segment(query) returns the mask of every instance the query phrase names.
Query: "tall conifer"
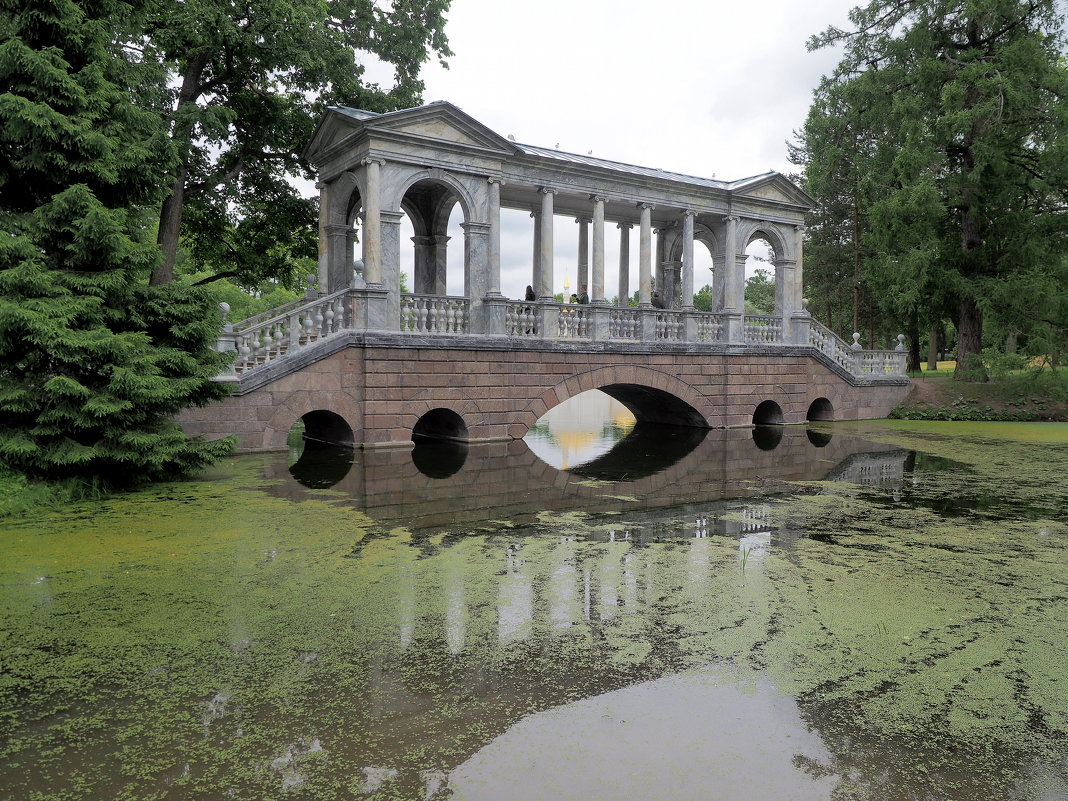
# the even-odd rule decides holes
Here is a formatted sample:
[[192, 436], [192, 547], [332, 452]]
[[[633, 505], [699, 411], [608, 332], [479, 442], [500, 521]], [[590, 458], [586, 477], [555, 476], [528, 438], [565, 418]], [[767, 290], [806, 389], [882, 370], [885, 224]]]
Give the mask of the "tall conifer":
[[148, 287], [148, 279], [160, 256], [146, 222], [160, 203], [160, 177], [176, 160], [159, 113], [149, 106], [163, 93], [163, 73], [123, 42], [138, 42], [139, 0], [0, 0], [0, 282], [0, 463], [41, 478], [85, 477], [112, 486], [171, 476], [202, 466], [233, 448], [230, 441], [205, 442], [188, 439], [170, 417], [181, 408], [221, 397], [226, 390], [210, 381], [228, 358], [211, 351], [219, 319], [206, 294], [180, 286]]

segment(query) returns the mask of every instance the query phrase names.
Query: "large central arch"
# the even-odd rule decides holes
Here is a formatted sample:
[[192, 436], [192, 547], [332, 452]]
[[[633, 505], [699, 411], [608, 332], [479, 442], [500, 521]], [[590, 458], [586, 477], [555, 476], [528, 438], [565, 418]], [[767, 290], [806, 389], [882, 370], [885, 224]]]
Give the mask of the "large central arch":
[[548, 410], [585, 391], [596, 389], [603, 391], [626, 406], [639, 422], [643, 422], [711, 428], [714, 411], [709, 406], [706, 398], [691, 385], [668, 373], [645, 366], [622, 366], [616, 367], [602, 367], [571, 376], [543, 393], [537, 401], [525, 410], [521, 417], [528, 418], [527, 429]]

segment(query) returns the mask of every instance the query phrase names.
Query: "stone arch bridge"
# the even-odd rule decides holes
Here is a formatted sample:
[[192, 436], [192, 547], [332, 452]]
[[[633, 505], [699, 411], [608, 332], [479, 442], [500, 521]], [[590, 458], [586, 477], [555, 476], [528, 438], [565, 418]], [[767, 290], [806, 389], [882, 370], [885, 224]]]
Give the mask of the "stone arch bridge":
[[[420, 436], [478, 441], [520, 438], [545, 411], [585, 390], [600, 389], [624, 403], [640, 421], [714, 427], [885, 416], [907, 393], [903, 347], [873, 351], [845, 342], [811, 318], [801, 297], [803, 217], [812, 200], [784, 177], [774, 172], [735, 182], [699, 178], [516, 143], [500, 136], [447, 102], [385, 114], [342, 108], [328, 110], [305, 154], [320, 176], [320, 268], [304, 298], [237, 324], [225, 324], [217, 347], [236, 354], [232, 369], [217, 379], [233, 384], [232, 397], [209, 407], [186, 410], [179, 419], [189, 434], [213, 437], [237, 434], [241, 451], [282, 449], [293, 424], [302, 418], [309, 438], [365, 446], [407, 443]], [[528, 210], [532, 221], [531, 299], [513, 300], [501, 295], [501, 207]], [[572, 215], [579, 224], [578, 285], [589, 285], [589, 303], [559, 303], [554, 298], [554, 218]], [[755, 316], [744, 311], [745, 249], [756, 238], [771, 244], [776, 286], [775, 313]], [[464, 294], [446, 294], [447, 220], [457, 205], [463, 213]], [[693, 307], [694, 244], [708, 248], [713, 262], [713, 309], [706, 313]], [[618, 304], [605, 298], [605, 227], [610, 220], [620, 231]], [[411, 221], [415, 292], [402, 292], [400, 225], [405, 215]], [[631, 308], [629, 241], [638, 226], [638, 304]]]

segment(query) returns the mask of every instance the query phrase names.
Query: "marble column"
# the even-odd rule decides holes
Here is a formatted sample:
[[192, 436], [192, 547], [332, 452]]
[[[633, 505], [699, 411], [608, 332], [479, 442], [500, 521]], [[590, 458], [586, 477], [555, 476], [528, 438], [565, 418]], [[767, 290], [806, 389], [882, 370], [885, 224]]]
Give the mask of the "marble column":
[[324, 182], [318, 182], [316, 185], [320, 192], [319, 221], [318, 231], [319, 235], [318, 248], [318, 267], [317, 271], [319, 288], [320, 292], [326, 292], [329, 284], [329, 246], [327, 232], [329, 221], [329, 195], [328, 184]]
[[737, 226], [740, 219], [734, 215], [730, 215], [724, 218], [726, 225], [726, 231], [724, 251], [724, 311], [744, 313], [744, 274], [745, 254], [739, 254]]
[[629, 285], [630, 249], [630, 232], [634, 226], [630, 223], [623, 222], [616, 224], [620, 232], [618, 294], [617, 303], [619, 307], [627, 307], [630, 297]]
[[353, 280], [353, 266], [350, 249], [348, 244], [352, 225], [331, 224], [326, 226], [325, 234], [327, 239], [328, 261], [328, 275], [326, 284], [324, 288], [326, 292], [331, 293], [349, 287]]
[[535, 296], [539, 295], [542, 283], [541, 254], [541, 215], [540, 211], [532, 211], [530, 215], [534, 221], [533, 240], [532, 270], [530, 286], [533, 288]]
[[668, 229], [662, 228], [656, 228], [653, 232], [655, 236], [655, 244], [653, 261], [654, 275], [652, 283], [652, 289], [659, 292], [660, 297], [667, 308], [671, 308], [673, 304], [673, 278], [668, 275], [670, 265], [666, 258], [666, 249], [665, 245]]
[[381, 191], [380, 171], [383, 161], [375, 159], [368, 159], [363, 162], [366, 168], [366, 195], [364, 201], [363, 259], [364, 263], [364, 279], [369, 286], [377, 286], [382, 284], [381, 238]]
[[647, 307], [651, 306], [652, 262], [652, 239], [651, 216], [652, 205], [647, 203], [638, 204], [640, 212], [639, 265], [639, 306]]
[[433, 262], [435, 237], [431, 236], [424, 236], [418, 235], [411, 238], [414, 246], [414, 259], [413, 268], [414, 274], [412, 284], [413, 291], [418, 294], [435, 294]]
[[594, 202], [593, 217], [592, 260], [592, 280], [591, 303], [604, 303], [604, 218], [604, 197], [594, 195], [590, 197]]
[[556, 190], [544, 187], [539, 190], [542, 194], [541, 217], [541, 246], [540, 250], [541, 272], [541, 286], [538, 290], [539, 300], [550, 301], [554, 300], [554, 253], [553, 249], [554, 241], [553, 231], [554, 197]]
[[681, 307], [685, 309], [693, 309], [694, 281], [694, 222], [696, 214], [694, 210], [687, 209], [683, 211], [682, 226], [683, 245], [682, 250], [682, 290]]
[[577, 277], [576, 294], [580, 294], [582, 285], [589, 286], [589, 225], [592, 220], [588, 217], [578, 217], [574, 220], [579, 226], [577, 266]]
[[379, 285], [388, 291], [385, 322], [379, 327], [387, 329], [399, 329], [400, 309], [400, 231], [403, 212], [380, 211], [378, 216], [380, 220], [379, 257]]
[[461, 223], [465, 240], [465, 253], [464, 266], [466, 297], [470, 300], [471, 320], [477, 330], [484, 328], [483, 300], [489, 292], [490, 261], [492, 224], [472, 222]]
[[486, 296], [500, 297], [500, 275], [501, 271], [500, 258], [500, 193], [501, 179], [492, 177], [487, 179], [489, 192], [488, 266], [488, 277], [486, 289]]

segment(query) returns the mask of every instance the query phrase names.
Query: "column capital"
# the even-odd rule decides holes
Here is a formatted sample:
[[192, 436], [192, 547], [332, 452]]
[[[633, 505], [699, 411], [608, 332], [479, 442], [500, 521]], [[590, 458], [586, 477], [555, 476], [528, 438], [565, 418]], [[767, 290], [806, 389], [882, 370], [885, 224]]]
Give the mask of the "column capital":
[[606, 196], [593, 193], [588, 196], [590, 200], [596, 203], [597, 202], [603, 203], [607, 200]]
[[696, 210], [687, 208], [682, 210], [681, 216], [685, 217], [687, 216], [692, 217], [696, 217], [698, 213]]
[[616, 227], [621, 230], [626, 230], [633, 229], [634, 224], [629, 222], [619, 222]]
[[351, 227], [347, 225], [335, 224], [330, 224], [325, 226], [325, 230], [329, 236], [343, 235], [348, 233], [351, 229]]
[[489, 233], [491, 226], [489, 223], [475, 222], [465, 222], [460, 224], [461, 229], [465, 231], [465, 233], [470, 234], [486, 235]]
[[360, 163], [361, 166], [367, 166], [372, 164], [376, 164], [380, 166], [384, 166], [385, 162], [384, 158], [378, 158], [370, 157], [362, 160]]
[[579, 224], [589, 224], [593, 221], [591, 216], [577, 216], [574, 221]]
[[550, 194], [554, 195], [558, 193], [558, 190], [550, 187], [539, 187], [538, 192], [544, 194], [548, 195]]
[[655, 208], [654, 204], [646, 202], [639, 202], [635, 205], [641, 209], [646, 209], [651, 210]]
[[399, 224], [404, 216], [404, 212], [400, 211], [380, 211], [380, 217], [383, 223], [388, 224]]
[[531, 210], [529, 216], [532, 218], [536, 219], [540, 217], [541, 213], [540, 209], [535, 209], [537, 210]]
[[725, 222], [731, 223], [731, 222], [735, 223], [739, 222], [740, 218], [738, 215], [726, 215], [721, 219]]
[[506, 183], [502, 177], [498, 176], [486, 176], [487, 183], [492, 184], [503, 185]]
[[808, 228], [805, 224], [798, 224], [794, 226], [795, 231], [800, 234], [804, 234]]

